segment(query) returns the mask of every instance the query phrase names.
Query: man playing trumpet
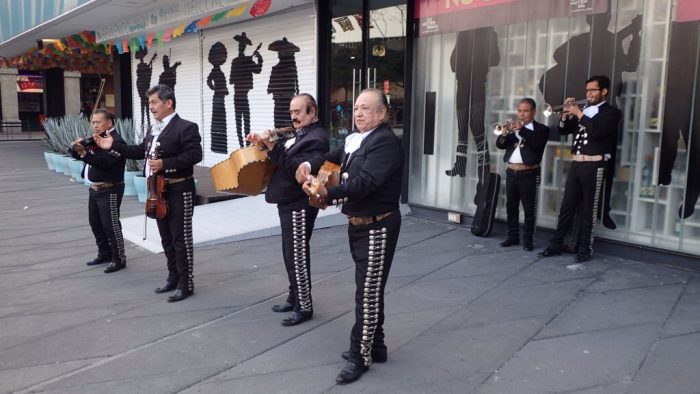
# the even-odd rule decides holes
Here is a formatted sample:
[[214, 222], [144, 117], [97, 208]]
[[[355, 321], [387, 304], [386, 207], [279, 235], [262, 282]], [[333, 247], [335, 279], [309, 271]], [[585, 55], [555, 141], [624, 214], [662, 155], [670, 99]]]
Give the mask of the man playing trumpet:
[[536, 103], [532, 98], [524, 98], [518, 103], [517, 122], [506, 122], [501, 133], [496, 140], [496, 144], [499, 149], [506, 149], [504, 160], [507, 164], [506, 174], [507, 220], [508, 233], [507, 238], [499, 245], [506, 247], [519, 244], [519, 206], [522, 201], [525, 216], [523, 230], [523, 250], [532, 251], [534, 237], [540, 180], [540, 164], [550, 131], [548, 127], [535, 121]]
[[583, 209], [578, 250], [575, 260], [580, 263], [590, 259], [593, 249], [594, 231], [597, 219], [597, 212], [606, 163], [611, 157], [611, 150], [617, 140], [618, 132], [618, 125], [622, 115], [620, 110], [608, 104], [606, 100], [610, 86], [609, 77], [600, 75], [589, 78], [586, 82], [586, 90], [587, 106], [582, 110], [576, 105], [573, 98], [567, 98], [559, 123], [559, 132], [563, 135], [573, 134], [573, 141], [571, 149], [572, 161], [567, 177], [563, 199], [558, 219], [557, 228], [550, 240], [549, 246], [539, 254], [542, 258], [562, 254], [563, 240], [571, 225], [579, 203]]

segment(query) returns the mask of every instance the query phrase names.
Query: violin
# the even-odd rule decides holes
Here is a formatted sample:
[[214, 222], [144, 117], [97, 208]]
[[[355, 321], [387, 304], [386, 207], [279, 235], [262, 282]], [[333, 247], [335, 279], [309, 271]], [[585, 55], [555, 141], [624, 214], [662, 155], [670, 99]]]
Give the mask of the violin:
[[[168, 213], [168, 204], [165, 195], [165, 191], [167, 183], [165, 178], [163, 175], [152, 173], [147, 179], [148, 196], [145, 205], [145, 216], [156, 219], [164, 219]], [[160, 145], [157, 141], [153, 154], [151, 158], [155, 158], [159, 157], [160, 151]]]

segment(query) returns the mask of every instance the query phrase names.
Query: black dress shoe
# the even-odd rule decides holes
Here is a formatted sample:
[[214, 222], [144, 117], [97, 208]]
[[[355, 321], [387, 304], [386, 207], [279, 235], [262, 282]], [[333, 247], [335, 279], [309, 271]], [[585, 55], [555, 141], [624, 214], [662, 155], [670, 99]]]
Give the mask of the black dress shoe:
[[544, 257], [548, 257], [557, 256], [562, 254], [562, 252], [551, 248], [549, 247], [548, 247], [541, 252], [537, 254], [539, 255], [537, 256]]
[[281, 326], [294, 326], [302, 323], [306, 321], [311, 319], [313, 315], [313, 312], [301, 312], [293, 311], [289, 316], [281, 321]]
[[175, 289], [177, 285], [175, 282], [170, 282], [166, 281], [164, 285], [155, 289], [154, 292], [158, 294], [162, 293], [169, 292]]
[[[386, 363], [387, 359], [387, 354], [386, 349], [381, 349], [383, 350], [373, 348], [371, 352], [372, 362], [375, 363]], [[341, 357], [345, 360], [349, 360], [349, 351], [346, 351], [341, 354]]]
[[111, 262], [104, 270], [105, 273], [110, 273], [118, 271], [125, 268], [126, 265], [121, 263]]
[[191, 295], [192, 293], [187, 290], [186, 290], [176, 289], [173, 294], [167, 298], [167, 302], [171, 303], [173, 302], [177, 302], [185, 299]]
[[531, 243], [524, 243], [523, 246], [523, 250], [528, 251], [533, 251], [533, 244]]
[[500, 243], [500, 246], [505, 247], [507, 247], [520, 244], [518, 239], [507, 238], [507, 239]]
[[90, 261], [86, 262], [86, 265], [89, 266], [102, 264], [111, 262], [111, 257], [109, 258], [105, 258], [98, 255], [96, 258]]
[[590, 254], [586, 253], [578, 253], [575, 257], [575, 261], [579, 263], [581, 263], [590, 260], [591, 256]]
[[287, 302], [283, 302], [285, 303], [273, 305], [271, 308], [274, 312], [280, 312], [278, 313], [288, 312], [292, 311], [294, 309], [294, 305]]
[[346, 365], [337, 376], [336, 379], [337, 384], [346, 384], [351, 383], [359, 379], [362, 375], [362, 374], [368, 370], [368, 367], [363, 365], [358, 365], [352, 362], [348, 362]]

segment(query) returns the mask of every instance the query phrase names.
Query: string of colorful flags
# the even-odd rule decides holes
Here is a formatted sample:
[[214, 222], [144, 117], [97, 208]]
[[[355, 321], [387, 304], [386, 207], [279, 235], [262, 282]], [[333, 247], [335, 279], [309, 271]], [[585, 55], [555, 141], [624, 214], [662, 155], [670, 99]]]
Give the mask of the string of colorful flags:
[[42, 49], [35, 49], [21, 55], [10, 58], [0, 57], [0, 68], [12, 68], [34, 70], [56, 67], [60, 67], [70, 71], [111, 74], [111, 54], [115, 51], [119, 54], [138, 51], [144, 48], [149, 48], [154, 45], [161, 45], [188, 33], [194, 33], [213, 23], [227, 18], [238, 17], [248, 10], [250, 15], [255, 18], [267, 14], [273, 0], [257, 0], [250, 7], [250, 2], [246, 2], [230, 9], [224, 10], [190, 22], [156, 32], [152, 32], [127, 39], [119, 39], [114, 41], [99, 43], [95, 43], [95, 33], [86, 31], [60, 39], [45, 42]]

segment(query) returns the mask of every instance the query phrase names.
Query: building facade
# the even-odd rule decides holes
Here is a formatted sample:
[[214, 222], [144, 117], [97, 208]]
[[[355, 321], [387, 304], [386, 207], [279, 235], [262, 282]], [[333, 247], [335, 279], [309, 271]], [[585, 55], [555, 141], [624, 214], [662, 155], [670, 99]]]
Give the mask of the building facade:
[[[594, 74], [605, 74], [613, 80], [609, 101], [624, 112], [615, 158], [616, 170], [610, 198], [616, 230], [596, 226], [599, 237], [691, 255], [700, 253], [700, 215], [694, 212], [700, 192], [700, 175], [695, 174], [700, 153], [698, 82], [700, 50], [700, 4], [693, 0], [267, 0], [220, 0], [216, 1], [162, 0], [121, 11], [116, 1], [84, 2], [70, 12], [84, 11], [83, 20], [95, 21], [96, 38], [123, 60], [115, 73], [115, 96], [128, 95], [135, 124], [145, 130], [151, 122], [142, 97], [147, 87], [160, 82], [173, 85], [178, 99], [177, 110], [184, 117], [199, 123], [203, 139], [204, 166], [214, 165], [240, 146], [244, 133], [284, 126], [289, 96], [308, 91], [317, 97], [322, 117], [337, 142], [353, 129], [352, 112], [354, 99], [365, 87], [381, 88], [390, 99], [392, 126], [406, 148], [405, 202], [447, 215], [447, 211], [460, 214], [467, 225], [475, 210], [474, 197], [479, 180], [487, 171], [504, 173], [503, 152], [496, 149], [493, 124], [515, 117], [517, 104], [522, 97], [533, 97], [539, 108], [537, 120], [556, 128], [556, 116], [547, 119], [541, 113], [546, 104], [557, 106], [566, 97], [584, 98], [585, 79]], [[570, 140], [553, 131], [543, 158], [537, 225], [554, 229], [571, 157]], [[505, 220], [505, 193], [499, 197], [497, 217]]]
[[[490, 171], [504, 173], [503, 152], [496, 149], [493, 124], [516, 116], [517, 104], [522, 97], [534, 97], [540, 111], [537, 120], [556, 130], [558, 117], [545, 118], [541, 111], [545, 104], [559, 105], [565, 97], [585, 98], [585, 81], [590, 75], [605, 74], [613, 80], [609, 102], [622, 110], [623, 116], [616, 155], [616, 170], [611, 196], [611, 215], [618, 227], [613, 230], [598, 225], [595, 230], [600, 237], [696, 255], [700, 252], [700, 215], [694, 212], [698, 197], [697, 151], [700, 146], [697, 111], [698, 63], [698, 41], [700, 10], [696, 2], [675, 0], [544, 1], [421, 1], [416, 13], [416, 22], [420, 25], [415, 44], [413, 86], [411, 144], [408, 191], [408, 203], [471, 215], [475, 210], [473, 199], [481, 173]], [[543, 158], [537, 225], [548, 228], [555, 227], [571, 156], [571, 140], [553, 130]], [[503, 192], [499, 198], [497, 217], [505, 219], [505, 196]], [[460, 103], [460, 97], [468, 97], [468, 104]], [[460, 159], [467, 164], [460, 169]]]

